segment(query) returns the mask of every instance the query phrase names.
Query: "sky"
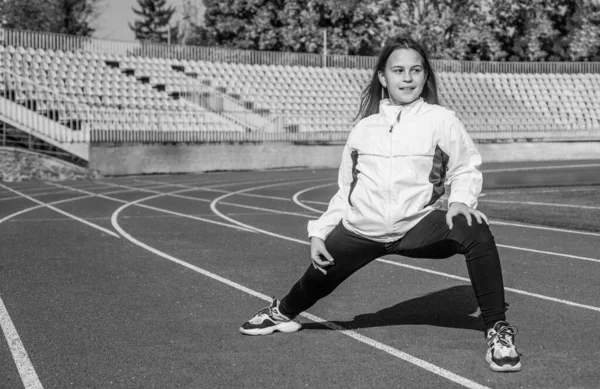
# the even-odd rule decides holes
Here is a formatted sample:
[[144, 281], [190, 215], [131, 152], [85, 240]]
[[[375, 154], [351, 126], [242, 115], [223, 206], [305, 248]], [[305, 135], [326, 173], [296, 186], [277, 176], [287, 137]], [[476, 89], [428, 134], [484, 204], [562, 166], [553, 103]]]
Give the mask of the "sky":
[[[132, 7], [140, 8], [136, 0], [101, 0], [99, 6], [99, 18], [92, 24], [96, 30], [93, 36], [97, 38], [105, 39], [130, 41], [134, 40], [134, 35], [128, 25], [128, 22], [133, 22], [137, 16], [132, 12]], [[167, 5], [172, 5], [176, 7], [176, 12], [172, 18], [172, 22], [177, 22], [181, 17], [180, 11], [183, 4], [183, 0], [167, 0]], [[197, 4], [202, 1], [196, 0]]]

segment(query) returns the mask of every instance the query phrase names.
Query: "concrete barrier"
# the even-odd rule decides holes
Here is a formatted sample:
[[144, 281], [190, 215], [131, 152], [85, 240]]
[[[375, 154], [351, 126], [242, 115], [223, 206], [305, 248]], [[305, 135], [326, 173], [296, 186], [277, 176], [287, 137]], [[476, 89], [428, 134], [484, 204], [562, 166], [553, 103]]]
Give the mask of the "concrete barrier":
[[[271, 143], [213, 144], [91, 144], [89, 168], [98, 170], [104, 175], [122, 175], [164, 173], [184, 173], [226, 170], [256, 170], [297, 167], [320, 168], [335, 168], [339, 166], [343, 145], [302, 145], [280, 142]], [[600, 159], [600, 142], [541, 142], [539, 143], [503, 143], [497, 144], [489, 143], [477, 145], [485, 162], [501, 162]]]

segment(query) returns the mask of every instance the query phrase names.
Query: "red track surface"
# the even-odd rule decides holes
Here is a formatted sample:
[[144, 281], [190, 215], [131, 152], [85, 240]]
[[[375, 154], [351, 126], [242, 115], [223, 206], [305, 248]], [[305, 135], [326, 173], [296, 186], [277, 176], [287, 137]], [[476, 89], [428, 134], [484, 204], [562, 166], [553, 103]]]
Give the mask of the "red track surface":
[[[306, 328], [297, 334], [250, 337], [239, 335], [238, 326], [266, 304], [265, 297], [284, 295], [309, 264], [305, 222], [319, 214], [305, 207], [323, 210], [335, 188], [335, 170], [286, 171], [218, 173], [201, 175], [132, 177], [60, 183], [64, 188], [41, 182], [0, 184], [0, 297], [6, 309], [0, 309], [0, 320], [5, 336], [0, 338], [0, 388], [237, 388], [241, 387], [314, 388], [445, 388], [456, 387], [529, 388], [597, 388], [600, 381], [598, 327], [600, 316], [600, 234], [581, 234], [494, 224], [492, 229], [500, 246], [511, 323], [518, 327], [517, 344], [523, 355], [523, 372], [512, 374], [492, 373], [484, 363], [485, 344], [464, 260], [458, 256], [445, 260], [421, 260], [391, 256], [367, 266], [308, 312], [313, 316], [300, 318]], [[512, 166], [484, 166], [489, 187], [532, 185], [532, 177], [546, 177], [536, 185], [598, 183], [600, 167], [556, 168], [542, 171], [490, 171]], [[35, 203], [32, 198], [46, 204], [62, 200], [53, 210]], [[332, 320], [324, 325], [309, 319]], [[339, 332], [340, 326], [353, 332]]]

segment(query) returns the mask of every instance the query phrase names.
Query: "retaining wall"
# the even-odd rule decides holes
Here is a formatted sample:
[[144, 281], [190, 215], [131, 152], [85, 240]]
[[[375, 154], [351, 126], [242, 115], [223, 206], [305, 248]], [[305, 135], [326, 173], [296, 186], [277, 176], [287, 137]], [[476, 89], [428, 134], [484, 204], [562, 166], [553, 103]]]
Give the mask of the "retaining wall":
[[[297, 145], [289, 143], [275, 143], [214, 144], [92, 144], [90, 148], [90, 168], [99, 170], [103, 175], [122, 175], [164, 173], [184, 173], [226, 170], [256, 170], [297, 167], [320, 168], [338, 168], [343, 145]], [[542, 142], [532, 143], [477, 144], [484, 162], [501, 162], [600, 159], [600, 142]]]

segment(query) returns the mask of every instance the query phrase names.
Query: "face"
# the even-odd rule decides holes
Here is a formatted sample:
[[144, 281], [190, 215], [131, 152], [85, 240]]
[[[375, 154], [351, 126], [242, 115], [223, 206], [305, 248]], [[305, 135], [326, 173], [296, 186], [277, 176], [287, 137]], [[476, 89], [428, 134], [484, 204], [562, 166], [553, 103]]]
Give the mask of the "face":
[[380, 82], [387, 90], [393, 104], [398, 105], [402, 105], [410, 103], [419, 98], [426, 82], [426, 75], [422, 59], [419, 53], [412, 49], [395, 49], [388, 59], [384, 71], [378, 72]]

